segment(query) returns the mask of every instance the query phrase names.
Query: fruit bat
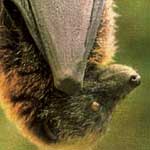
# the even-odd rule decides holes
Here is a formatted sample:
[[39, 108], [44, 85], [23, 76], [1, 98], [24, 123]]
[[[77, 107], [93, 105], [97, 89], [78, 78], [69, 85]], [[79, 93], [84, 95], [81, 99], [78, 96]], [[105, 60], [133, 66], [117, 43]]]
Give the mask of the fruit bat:
[[22, 134], [28, 138], [34, 143], [38, 145], [44, 144], [49, 145], [51, 148], [64, 149], [73, 145], [73, 149], [78, 148], [74, 145], [94, 145], [109, 119], [111, 114], [119, 100], [123, 98], [133, 89], [140, 84], [140, 75], [132, 68], [124, 65], [114, 64], [111, 61], [116, 49], [114, 35], [115, 31], [114, 12], [112, 11], [113, 1], [111, 0], [45, 0], [0, 0], [0, 85], [1, 89], [0, 96], [0, 101], [9, 118], [15, 120], [18, 127], [22, 130]]

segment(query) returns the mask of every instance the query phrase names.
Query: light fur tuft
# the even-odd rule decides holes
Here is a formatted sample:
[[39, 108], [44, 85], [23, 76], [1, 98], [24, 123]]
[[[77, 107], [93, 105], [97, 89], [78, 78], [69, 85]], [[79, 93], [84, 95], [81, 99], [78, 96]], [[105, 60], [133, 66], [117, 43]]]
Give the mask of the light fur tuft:
[[118, 16], [117, 12], [116, 14], [114, 10], [114, 9], [116, 6], [114, 2], [114, 0], [106, 0], [104, 7], [104, 11], [103, 11], [101, 23], [99, 31], [98, 31], [96, 40], [94, 48], [92, 51], [92, 57], [89, 58], [90, 62], [93, 61], [94, 63], [107, 64], [113, 62], [113, 57], [117, 49], [117, 41], [115, 35], [117, 26], [116, 23], [116, 19]]

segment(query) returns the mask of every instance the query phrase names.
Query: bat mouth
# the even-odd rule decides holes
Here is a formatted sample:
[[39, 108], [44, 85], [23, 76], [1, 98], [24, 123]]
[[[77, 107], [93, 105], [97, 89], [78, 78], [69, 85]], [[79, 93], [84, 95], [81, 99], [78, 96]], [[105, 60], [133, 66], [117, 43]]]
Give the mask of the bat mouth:
[[58, 136], [56, 132], [57, 131], [52, 130], [52, 126], [51, 128], [49, 121], [46, 120], [43, 125], [44, 132], [45, 132], [49, 140], [54, 143], [58, 142], [59, 138], [58, 140]]

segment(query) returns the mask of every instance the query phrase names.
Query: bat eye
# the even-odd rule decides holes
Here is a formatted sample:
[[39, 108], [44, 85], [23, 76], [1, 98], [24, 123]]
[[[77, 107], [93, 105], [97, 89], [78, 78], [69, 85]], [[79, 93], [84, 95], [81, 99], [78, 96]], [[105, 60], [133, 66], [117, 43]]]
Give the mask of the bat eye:
[[96, 112], [100, 110], [100, 104], [98, 102], [94, 101], [93, 103], [92, 101], [91, 108], [94, 112]]

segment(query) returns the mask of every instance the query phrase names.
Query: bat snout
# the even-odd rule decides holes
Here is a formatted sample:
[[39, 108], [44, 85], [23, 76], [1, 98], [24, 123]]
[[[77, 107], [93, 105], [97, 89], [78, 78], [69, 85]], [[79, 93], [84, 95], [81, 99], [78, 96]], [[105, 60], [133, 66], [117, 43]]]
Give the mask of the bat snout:
[[139, 86], [141, 83], [141, 76], [138, 74], [135, 74], [131, 75], [131, 76], [129, 81], [131, 85], [135, 86]]

